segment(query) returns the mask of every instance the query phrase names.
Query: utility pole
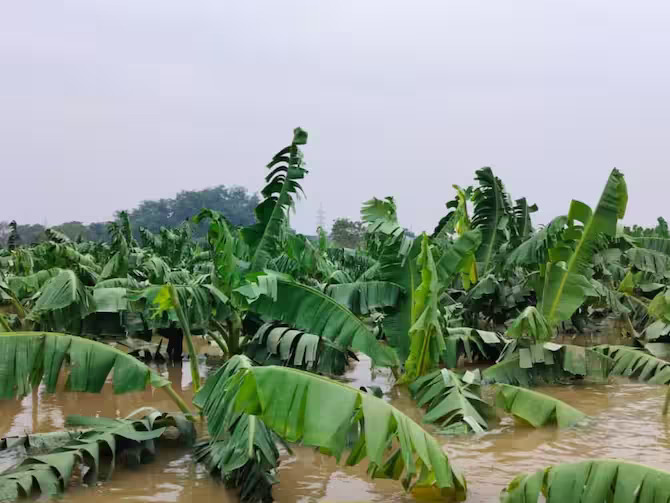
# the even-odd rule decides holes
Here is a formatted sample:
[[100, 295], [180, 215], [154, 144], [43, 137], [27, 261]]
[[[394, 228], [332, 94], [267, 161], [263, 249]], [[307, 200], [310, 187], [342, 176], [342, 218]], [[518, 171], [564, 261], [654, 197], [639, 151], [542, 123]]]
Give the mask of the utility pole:
[[318, 234], [318, 229], [319, 227], [324, 230], [324, 233], [326, 231], [325, 222], [325, 212], [321, 203], [317, 212], [317, 232]]

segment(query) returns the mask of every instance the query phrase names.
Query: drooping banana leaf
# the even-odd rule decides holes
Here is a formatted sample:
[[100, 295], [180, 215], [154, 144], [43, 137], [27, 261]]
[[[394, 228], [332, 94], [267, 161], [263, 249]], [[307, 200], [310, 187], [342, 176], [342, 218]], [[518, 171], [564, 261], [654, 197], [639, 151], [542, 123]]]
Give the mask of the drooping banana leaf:
[[[465, 479], [453, 469], [441, 447], [434, 438], [404, 414], [383, 400], [335, 381], [299, 370], [283, 367], [268, 366], [248, 368], [239, 371], [227, 387], [215, 386], [209, 400], [210, 407], [204, 407], [210, 430], [225, 426], [227, 411], [230, 407], [256, 416], [286, 441], [316, 447], [340, 459], [352, 433], [357, 439], [345, 462], [349, 465], [355, 465], [368, 457], [369, 463], [368, 473], [373, 478], [385, 478], [402, 479], [404, 488], [434, 486], [460, 500], [465, 498]], [[233, 401], [224, 398], [231, 386], [238, 387]]]
[[264, 323], [249, 342], [246, 353], [252, 360], [262, 365], [284, 365], [312, 371], [318, 370], [328, 374], [338, 375], [344, 373], [347, 361], [344, 350], [339, 351], [340, 357], [328, 360], [332, 364], [329, 368], [322, 362], [321, 355], [325, 347], [334, 348], [326, 340], [316, 335], [303, 332], [280, 323]]
[[498, 357], [505, 342], [504, 339], [494, 332], [485, 331], [466, 327], [448, 327], [446, 330], [445, 343], [446, 349], [442, 357], [444, 362], [447, 367], [452, 369], [457, 367], [459, 356], [464, 355], [469, 362], [473, 363], [477, 357], [483, 360], [493, 360]]
[[237, 258], [235, 257], [236, 239], [230, 231], [227, 220], [221, 213], [213, 210], [204, 209], [192, 220], [197, 224], [205, 220], [209, 220], [209, 224], [207, 237], [210, 250], [211, 258], [214, 264], [217, 280], [214, 284], [229, 297], [232, 295], [232, 289], [238, 286], [240, 279], [240, 275], [237, 266]]
[[634, 378], [654, 384], [666, 384], [670, 383], [670, 363], [648, 354], [643, 351], [628, 346], [612, 345], [599, 345], [592, 349], [614, 360], [615, 364], [610, 371], [610, 375], [616, 375]]
[[371, 234], [378, 234], [383, 235], [384, 240], [389, 239], [393, 240], [401, 238], [404, 230], [398, 223], [396, 205], [393, 197], [387, 197], [382, 200], [374, 198], [363, 203], [361, 210], [361, 220], [368, 225], [367, 232]]
[[[0, 474], [0, 501], [14, 501], [24, 497], [30, 498], [37, 496], [52, 498], [59, 496], [68, 486], [76, 466], [84, 463], [88, 468], [83, 477], [83, 482], [88, 485], [95, 484], [98, 479], [109, 479], [118, 460], [122, 458], [130, 465], [134, 466], [152, 459], [155, 453], [154, 441], [161, 437], [167, 426], [176, 426], [190, 441], [196, 434], [192, 423], [184, 418], [153, 411], [142, 419], [126, 420], [69, 416], [66, 423], [70, 426], [82, 426], [87, 429], [82, 432], [59, 432], [54, 434], [34, 435], [13, 439], [12, 447], [23, 446], [29, 449], [29, 456], [18, 466]], [[30, 453], [36, 449], [47, 453], [39, 454]]]
[[[379, 343], [368, 327], [343, 305], [321, 292], [308, 286], [278, 278], [277, 283], [276, 301], [264, 294], [251, 304], [251, 309], [267, 319], [282, 321], [301, 330], [323, 337], [339, 348], [347, 348], [367, 354], [376, 366], [396, 366], [400, 363], [392, 349]], [[322, 357], [327, 361], [337, 357], [330, 348], [326, 348]]]
[[252, 368], [252, 363], [246, 356], [235, 355], [212, 375], [208, 378], [204, 386], [194, 397], [194, 404], [200, 408], [207, 419], [207, 426], [210, 437], [196, 446], [195, 455], [197, 461], [203, 463], [211, 473], [219, 476], [229, 488], [240, 488], [240, 498], [242, 502], [254, 503], [271, 500], [271, 487], [277, 482], [276, 469], [279, 464], [279, 453], [275, 445], [276, 435], [257, 417], [241, 412], [233, 406], [242, 383], [233, 379], [237, 372]]
[[113, 390], [116, 394], [144, 390], [149, 385], [157, 389], [163, 389], [184, 413], [189, 413], [187, 406], [172, 388], [169, 381], [153, 371], [139, 360], [119, 350], [99, 342], [75, 336], [57, 333], [37, 332], [10, 332], [0, 334], [0, 399], [10, 399], [27, 395], [31, 389], [44, 381], [47, 392], [51, 393], [56, 390], [59, 375], [66, 362], [70, 364], [67, 368], [69, 372], [65, 385], [65, 391], [100, 392], [109, 374], [113, 372], [112, 377]]
[[468, 283], [475, 283], [478, 277], [476, 269], [475, 254], [482, 242], [482, 235], [479, 229], [468, 231], [459, 236], [450, 246], [448, 246], [436, 264], [441, 284], [446, 288], [455, 276], [460, 273], [466, 278]]
[[569, 226], [564, 235], [574, 241], [574, 248], [562, 247], [550, 253], [551, 264], [547, 266], [541, 304], [541, 311], [551, 326], [563, 321], [568, 320], [593, 289], [584, 274], [591, 264], [596, 245], [601, 235], [615, 236], [617, 221], [624, 216], [628, 197], [624, 177], [618, 170], [613, 169], [594, 212], [583, 202], [573, 200], [568, 215]]
[[18, 299], [24, 299], [34, 294], [48, 281], [61, 273], [63, 269], [57, 268], [39, 270], [38, 272], [25, 276], [9, 276], [6, 281], [8, 286]]
[[411, 382], [418, 377], [425, 375], [433, 369], [446, 349], [440, 321], [441, 315], [438, 302], [439, 301], [440, 287], [437, 270], [434, 262], [429, 239], [425, 233], [422, 235], [421, 251], [417, 260], [417, 266], [421, 276], [421, 281], [411, 298], [413, 302], [411, 316], [412, 325], [409, 332], [410, 342], [410, 352], [405, 363], [405, 373], [402, 378], [403, 382]]
[[427, 407], [427, 412], [422, 421], [426, 423], [434, 423], [448, 432], [482, 432], [489, 428], [486, 418], [494, 415], [494, 410], [480, 397], [480, 380], [479, 373], [469, 371], [462, 375], [446, 369], [440, 369], [417, 379], [408, 388], [420, 407]]
[[325, 293], [336, 300], [339, 303], [345, 306], [355, 314], [362, 315], [368, 314], [374, 310], [379, 310], [396, 306], [403, 292], [401, 286], [385, 281], [367, 281], [361, 282], [334, 284], [327, 287]]
[[385, 247], [379, 262], [380, 275], [383, 280], [399, 285], [404, 293], [401, 297], [395, 310], [384, 318], [383, 324], [385, 333], [391, 346], [395, 348], [399, 357], [403, 361], [408, 357], [410, 350], [410, 342], [409, 331], [413, 323], [412, 316], [413, 297], [420, 281], [420, 274], [417, 268], [416, 260], [419, 254], [421, 246], [421, 238], [416, 238], [408, 248], [403, 240], [399, 240]]
[[303, 166], [302, 154], [298, 146], [307, 143], [307, 132], [296, 127], [291, 145], [278, 152], [267, 166], [270, 172], [266, 177], [267, 184], [261, 192], [265, 199], [256, 207], [255, 212], [257, 223], [242, 230], [242, 236], [252, 251], [250, 270], [254, 272], [263, 271], [269, 261], [276, 255], [279, 248], [282, 229], [286, 222], [287, 212], [293, 204], [293, 198], [301, 188], [297, 180], [303, 179], [307, 171]]
[[538, 211], [538, 208], [536, 204], [530, 205], [529, 206], [525, 197], [516, 200], [513, 210], [513, 216], [515, 236], [518, 239], [522, 241], [527, 239], [533, 232], [531, 217], [531, 214]]
[[513, 215], [511, 206], [502, 181], [492, 173], [491, 168], [486, 167], [476, 171], [475, 177], [479, 184], [475, 190], [472, 197], [474, 208], [472, 227], [481, 231], [482, 235], [482, 243], [477, 252], [477, 262], [481, 264], [480, 276], [487, 274], [492, 266], [494, 257], [501, 246], [509, 237], [507, 227], [510, 219]]
[[554, 424], [561, 428], [572, 426], [586, 417], [582, 412], [559, 400], [545, 394], [506, 384], [500, 384], [496, 399], [497, 405], [517, 417], [524, 420], [534, 427], [538, 428], [550, 424]]
[[635, 244], [640, 247], [645, 249], [654, 250], [665, 254], [670, 256], [670, 239], [666, 238], [654, 237], [640, 237], [634, 239]]
[[545, 342], [551, 339], [553, 335], [552, 330], [544, 316], [533, 306], [529, 306], [523, 310], [506, 331], [506, 337], [517, 339], [524, 337], [528, 337], [534, 342]]
[[551, 384], [564, 380], [569, 380], [576, 376], [589, 378], [601, 381], [607, 378], [614, 363], [608, 356], [592, 348], [587, 348], [579, 346], [557, 344], [549, 342], [534, 344], [527, 348], [520, 348], [498, 363], [482, 371], [482, 379], [484, 383], [496, 383], [518, 385], [526, 387], [541, 383]]
[[83, 285], [73, 270], [61, 270], [58, 274], [46, 282], [39, 291], [39, 296], [32, 310], [32, 317], [38, 317], [44, 326], [56, 330], [65, 330], [79, 324], [80, 320], [96, 310], [93, 297], [88, 288]]
[[568, 222], [568, 216], [557, 216], [548, 225], [535, 232], [527, 238], [506, 257], [506, 264], [509, 266], [535, 266], [539, 264], [545, 264], [549, 259], [549, 250], [557, 245], [560, 239], [560, 236]]
[[587, 460], [582, 462], [550, 466], [531, 475], [522, 474], [515, 478], [501, 494], [501, 503], [536, 503], [543, 501], [550, 503], [670, 503], [670, 473], [639, 464], [617, 460]]
[[638, 270], [650, 273], [656, 278], [664, 279], [670, 277], [670, 255], [654, 250], [642, 248], [631, 248], [624, 253], [631, 266]]

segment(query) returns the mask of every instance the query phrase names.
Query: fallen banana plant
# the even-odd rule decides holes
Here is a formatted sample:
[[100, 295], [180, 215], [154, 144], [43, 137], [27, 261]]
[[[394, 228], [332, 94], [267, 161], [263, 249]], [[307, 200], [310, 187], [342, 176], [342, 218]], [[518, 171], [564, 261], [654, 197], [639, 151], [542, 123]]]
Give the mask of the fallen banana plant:
[[[207, 418], [209, 431], [214, 439], [225, 439], [241, 413], [254, 415], [286, 441], [316, 447], [339, 460], [352, 436], [356, 439], [346, 461], [346, 465], [355, 465], [367, 457], [369, 461], [368, 473], [373, 478], [401, 479], [405, 488], [422, 487], [434, 487], [460, 501], [465, 498], [465, 479], [452, 468], [446, 455], [436, 440], [408, 417], [383, 400], [332, 380], [295, 369], [272, 366], [255, 368], [237, 358], [238, 369], [226, 386], [217, 385], [217, 378], [211, 377], [196, 399]], [[232, 367], [222, 372], [221, 378], [233, 370], [232, 358], [228, 363]], [[203, 403], [198, 399], [207, 392], [207, 399]]]
[[[190, 445], [195, 437], [194, 424], [182, 416], [164, 414], [153, 409], [142, 409], [147, 414], [139, 419], [113, 419], [76, 416], [68, 416], [65, 425], [86, 428], [82, 431], [28, 435], [0, 440], [0, 445], [7, 449], [24, 448], [28, 456], [17, 466], [0, 474], [0, 501], [13, 501], [22, 497], [33, 498], [37, 496], [53, 498], [65, 491], [77, 466], [84, 465], [82, 481], [88, 485], [94, 484], [100, 479], [105, 480], [111, 477], [114, 467], [122, 460], [126, 465], [135, 466], [153, 459], [155, 452], [154, 441], [160, 438], [169, 426], [179, 429], [181, 439]], [[46, 452], [42, 454], [34, 454], [35, 450]]]

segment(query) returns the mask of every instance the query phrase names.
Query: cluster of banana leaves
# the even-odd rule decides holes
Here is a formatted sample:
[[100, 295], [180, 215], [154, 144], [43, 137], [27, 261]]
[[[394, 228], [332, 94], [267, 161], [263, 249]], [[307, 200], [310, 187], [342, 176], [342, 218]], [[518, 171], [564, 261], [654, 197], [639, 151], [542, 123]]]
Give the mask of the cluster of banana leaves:
[[[613, 169], [595, 208], [573, 199], [567, 213], [536, 229], [530, 219], [537, 206], [511, 197], [489, 167], [476, 171], [474, 187], [459, 188], [433, 233], [415, 237], [400, 224], [394, 198], [372, 199], [363, 204], [364, 246], [356, 250], [335, 247], [321, 228], [314, 238], [294, 233], [289, 224], [289, 213], [302, 190], [300, 182], [308, 173], [300, 150], [308, 135], [298, 127], [291, 143], [271, 159], [254, 225], [235, 229], [221, 213], [205, 209], [177, 228], [153, 233], [145, 229], [134, 230], [126, 212], [110, 223], [108, 242], [82, 242], [50, 229], [41, 243], [21, 247], [13, 235], [0, 256], [0, 399], [16, 399], [43, 382], [47, 392], [55, 391], [60, 373], [67, 372], [66, 390], [100, 392], [110, 375], [114, 393], [137, 391], [151, 386], [168, 394], [181, 412], [178, 428], [202, 415], [207, 421], [207, 436], [195, 445], [195, 457], [228, 486], [238, 488], [242, 502], [271, 501], [282, 449], [296, 443], [315, 447], [350, 466], [366, 460], [370, 477], [398, 479], [408, 491], [426, 486], [453, 500], [464, 500], [468, 485], [431, 433], [381, 398], [337, 380], [362, 353], [377, 367], [391, 367], [396, 386], [405, 386], [425, 412], [422, 421], [439, 434], [469, 434], [485, 432], [500, 410], [533, 427], [581, 427], [585, 415], [571, 406], [529, 388], [539, 383], [558, 383], [589, 379], [601, 383], [614, 374], [666, 385], [670, 382], [670, 366], [662, 359], [670, 355], [670, 239], [661, 236], [629, 234], [619, 225], [627, 206], [627, 189], [622, 173]], [[576, 465], [559, 466], [516, 479], [505, 492], [506, 501], [537, 501], [541, 493], [550, 501], [648, 501], [628, 498], [628, 489], [633, 483], [658, 496], [663, 473], [614, 461], [595, 461]], [[89, 424], [93, 433], [53, 437], [65, 440], [50, 462], [29, 457], [9, 477], [6, 500], [29, 495], [36, 483], [48, 495], [64, 489], [75, 462], [98, 466], [93, 450], [117, 448], [111, 439], [120, 437], [133, 442], [134, 459], [144, 459], [145, 446], [157, 438], [154, 425], [170, 421], [162, 415], [160, 421]], [[154, 369], [134, 356], [134, 349], [153, 355], [161, 352], [129, 341], [175, 332], [186, 342], [195, 397], [192, 405], [185, 402]], [[194, 340], [203, 336], [219, 347], [227, 362], [202, 382]], [[559, 344], [554, 338], [560, 333], [584, 337], [615, 329], [628, 338], [626, 345]], [[206, 241], [192, 240], [190, 224], [208, 224]], [[104, 344], [109, 337], [126, 340], [129, 353]], [[484, 386], [495, 386], [495, 400], [490, 404], [482, 396]], [[126, 436], [98, 428], [124, 425]], [[463, 369], [472, 363], [484, 370]]]

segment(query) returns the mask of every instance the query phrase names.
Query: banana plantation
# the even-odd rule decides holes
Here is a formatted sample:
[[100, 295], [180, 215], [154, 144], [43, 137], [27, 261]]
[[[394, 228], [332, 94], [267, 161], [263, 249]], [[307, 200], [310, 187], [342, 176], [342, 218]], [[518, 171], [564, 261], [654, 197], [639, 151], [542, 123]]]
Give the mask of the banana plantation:
[[[589, 204], [566, 197], [565, 212], [541, 227], [531, 221], [537, 207], [525, 198], [513, 199], [489, 167], [475, 171], [472, 187], [457, 187], [435, 229], [412, 238], [398, 221], [402, 211], [391, 197], [369, 199], [360, 210], [366, 233], [360, 249], [336, 248], [322, 229], [316, 238], [294, 233], [288, 219], [307, 173], [301, 150], [308, 133], [297, 128], [289, 145], [270, 158], [254, 225], [236, 228], [221, 214], [206, 208], [179, 227], [154, 233], [135, 228], [125, 212], [108, 226], [109, 241], [74, 241], [58, 231], [48, 229], [46, 242], [21, 246], [14, 231], [0, 257], [0, 405], [27, 399], [34, 393], [105, 393], [110, 400], [116, 394], [147, 392], [164, 395], [167, 411], [143, 407], [124, 417], [68, 416], [61, 431], [27, 433], [0, 438], [0, 459], [12, 459], [0, 477], [0, 501], [56, 496], [109, 481], [115, 466], [139, 466], [161, 457], [163, 443], [177, 440], [193, 454], [190, 460], [243, 502], [269, 502], [282, 487], [284, 459], [312, 450], [329, 457], [343, 470], [360, 465], [370, 485], [396, 483], [404, 501], [477, 501], [478, 487], [452, 456], [451, 446], [495, 441], [492, 432], [504, 424], [530, 438], [535, 430], [561, 438], [598, 428], [599, 418], [559, 398], [562, 389], [607, 394], [614, 379], [656, 385], [661, 391], [654, 415], [663, 420], [669, 404], [661, 398], [670, 375], [670, 239], [650, 233], [640, 236], [628, 233], [622, 224], [628, 197], [624, 174], [614, 169], [605, 181], [600, 199]], [[634, 452], [628, 458], [547, 458], [529, 464], [527, 472], [511, 474], [497, 496], [505, 503], [565, 502], [670, 503], [670, 473], [642, 463]], [[185, 394], [159, 371], [162, 360], [183, 360], [192, 394]], [[343, 376], [366, 361], [384, 380], [384, 386], [352, 386]], [[204, 344], [223, 356], [205, 376], [197, 349]], [[396, 393], [406, 394], [412, 405], [400, 411], [389, 397]], [[206, 241], [191, 238], [191, 225], [207, 224]], [[616, 344], [603, 344], [602, 334], [615, 335]], [[366, 499], [352, 488], [347, 501]]]

